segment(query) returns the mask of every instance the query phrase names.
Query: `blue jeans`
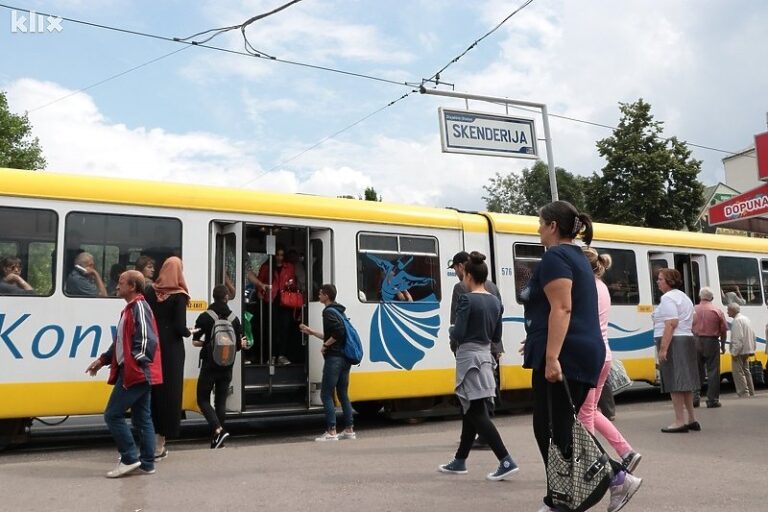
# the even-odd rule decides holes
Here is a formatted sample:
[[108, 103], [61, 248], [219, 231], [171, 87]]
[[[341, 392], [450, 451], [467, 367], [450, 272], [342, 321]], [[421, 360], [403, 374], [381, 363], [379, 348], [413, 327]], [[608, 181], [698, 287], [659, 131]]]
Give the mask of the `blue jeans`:
[[[127, 389], [122, 386], [122, 373], [120, 373], [114, 386], [104, 414], [105, 422], [116, 443], [123, 464], [132, 464], [139, 460], [143, 469], [150, 470], [154, 468], [155, 433], [151, 417], [150, 405], [151, 401], [151, 386], [147, 383], [136, 384]], [[132, 434], [124, 418], [125, 413], [130, 408], [132, 412], [132, 423], [138, 432], [140, 456]]]
[[325, 411], [327, 427], [328, 432], [336, 428], [336, 411], [333, 394], [335, 390], [343, 411], [346, 428], [353, 428], [353, 410], [348, 396], [349, 378], [351, 363], [343, 356], [330, 355], [326, 357], [324, 364], [321, 388], [321, 396]]

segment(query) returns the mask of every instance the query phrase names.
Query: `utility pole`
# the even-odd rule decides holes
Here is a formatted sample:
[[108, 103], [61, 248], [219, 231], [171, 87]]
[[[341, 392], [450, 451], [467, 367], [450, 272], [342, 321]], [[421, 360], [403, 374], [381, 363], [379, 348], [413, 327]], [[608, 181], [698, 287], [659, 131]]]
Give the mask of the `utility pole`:
[[552, 201], [557, 201], [559, 197], [558, 193], [556, 175], [554, 162], [547, 107], [545, 104], [511, 99], [500, 97], [476, 95], [451, 91], [444, 91], [433, 89], [427, 89], [422, 85], [420, 88], [420, 93], [430, 95], [442, 96], [462, 99], [467, 100], [473, 100], [505, 105], [523, 106], [533, 108], [540, 110], [543, 118], [544, 138], [546, 146], [547, 160]]

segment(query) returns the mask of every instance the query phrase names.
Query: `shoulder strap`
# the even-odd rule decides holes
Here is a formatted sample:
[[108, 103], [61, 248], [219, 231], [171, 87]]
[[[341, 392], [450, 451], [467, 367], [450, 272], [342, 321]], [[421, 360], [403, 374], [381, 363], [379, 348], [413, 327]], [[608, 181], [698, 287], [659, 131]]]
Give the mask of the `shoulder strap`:
[[[552, 395], [552, 388], [555, 384], [546, 381], [547, 389], [547, 404], [549, 416], [549, 422], [550, 439], [554, 439], [554, 427], [553, 423], [552, 400], [551, 393]], [[563, 378], [562, 382], [565, 388], [566, 394], [568, 398], [572, 411], [574, 418], [578, 417], [577, 416], [566, 377], [563, 374]]]
[[231, 324], [236, 318], [236, 316], [234, 312], [231, 312], [229, 316], [228, 315], [227, 319]]
[[218, 315], [211, 310], [207, 308], [206, 312], [208, 315], [212, 317], [214, 321], [219, 320], [219, 319]]

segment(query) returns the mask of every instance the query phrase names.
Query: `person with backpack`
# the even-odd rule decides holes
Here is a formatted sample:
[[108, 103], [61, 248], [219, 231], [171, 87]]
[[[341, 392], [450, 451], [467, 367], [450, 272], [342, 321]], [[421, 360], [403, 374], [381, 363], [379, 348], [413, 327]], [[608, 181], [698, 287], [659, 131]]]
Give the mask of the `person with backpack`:
[[[242, 336], [241, 322], [228, 306], [229, 292], [225, 285], [216, 285], [213, 290], [213, 302], [207, 310], [199, 315], [196, 321], [193, 345], [201, 348], [200, 357], [200, 373], [197, 385], [197, 402], [212, 431], [211, 449], [222, 448], [229, 433], [224, 430], [226, 400], [232, 376], [232, 370], [235, 360], [236, 352], [248, 343]], [[213, 390], [215, 410], [211, 405], [210, 396]]]
[[[321, 388], [321, 396], [325, 411], [327, 429], [316, 441], [336, 441], [340, 439], [356, 439], [353, 423], [353, 410], [348, 396], [349, 376], [352, 363], [359, 364], [362, 357], [362, 351], [357, 334], [344, 313], [346, 308], [335, 301], [337, 293], [336, 287], [331, 284], [324, 284], [320, 288], [318, 295], [320, 301], [325, 307], [322, 314], [323, 322], [323, 332], [314, 331], [305, 324], [300, 324], [299, 328], [302, 333], [314, 336], [323, 340], [322, 353], [325, 358]], [[336, 428], [336, 411], [333, 394], [334, 388], [342, 407], [345, 423], [345, 430], [338, 435]]]

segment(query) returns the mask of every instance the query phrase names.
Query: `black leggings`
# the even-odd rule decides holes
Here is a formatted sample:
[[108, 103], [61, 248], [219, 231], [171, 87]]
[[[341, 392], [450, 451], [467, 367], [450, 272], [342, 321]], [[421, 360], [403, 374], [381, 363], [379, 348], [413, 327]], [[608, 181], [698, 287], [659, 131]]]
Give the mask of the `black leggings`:
[[[229, 388], [232, 378], [232, 367], [224, 368], [217, 367], [206, 361], [204, 361], [202, 365], [197, 385], [197, 401], [200, 408], [213, 432], [224, 425], [226, 410], [226, 402]], [[215, 409], [211, 406], [210, 397], [212, 391], [214, 391], [214, 399]]]
[[488, 410], [488, 399], [479, 399], [470, 401], [470, 407], [463, 416], [460, 444], [455, 456], [458, 459], [467, 459], [476, 436], [478, 434], [486, 440], [499, 461], [509, 455], [497, 430], [490, 418]]

